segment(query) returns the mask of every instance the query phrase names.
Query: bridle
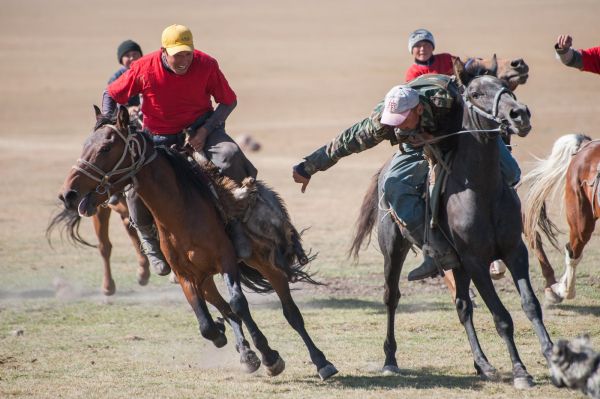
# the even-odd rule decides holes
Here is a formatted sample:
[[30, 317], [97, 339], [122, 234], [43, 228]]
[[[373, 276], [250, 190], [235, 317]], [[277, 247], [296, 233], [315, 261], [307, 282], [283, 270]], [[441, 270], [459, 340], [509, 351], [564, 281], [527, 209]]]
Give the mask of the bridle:
[[[117, 126], [110, 124], [105, 124], [95, 130], [95, 132], [102, 127], [111, 128], [125, 143], [123, 153], [119, 160], [111, 170], [106, 172], [92, 163], [80, 158], [72, 168], [82, 173], [98, 183], [94, 191], [101, 195], [107, 193], [110, 198], [112, 188], [125, 181], [135, 176], [139, 171], [143, 167], [154, 160], [156, 156], [156, 151], [154, 151], [147, 157], [145, 156], [149, 146], [147, 141], [141, 135], [135, 134], [129, 134], [126, 136], [119, 130]], [[120, 168], [121, 165], [125, 160], [128, 153], [130, 157], [131, 163], [128, 167]], [[122, 174], [124, 175], [112, 182], [110, 180], [113, 176]]]
[[[463, 95], [463, 100], [468, 110], [470, 116], [479, 129], [481, 126], [478, 116], [482, 117], [487, 120], [495, 122], [499, 125], [498, 132], [506, 134], [508, 126], [506, 121], [498, 117], [499, 105], [502, 95], [507, 94], [513, 98], [516, 102], [516, 97], [509, 89], [504, 86], [502, 86], [494, 95], [493, 103], [491, 112], [484, 109], [474, 104], [469, 98], [466, 89]], [[480, 79], [483, 77], [477, 77], [472, 80]]]

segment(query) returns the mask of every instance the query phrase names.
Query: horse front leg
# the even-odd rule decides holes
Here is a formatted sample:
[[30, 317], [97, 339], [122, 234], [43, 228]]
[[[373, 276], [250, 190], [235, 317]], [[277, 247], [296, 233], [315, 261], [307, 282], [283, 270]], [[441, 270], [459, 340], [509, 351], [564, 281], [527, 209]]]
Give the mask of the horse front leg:
[[178, 275], [179, 282], [181, 286], [185, 296], [193, 310], [198, 321], [201, 335], [212, 342], [218, 348], [225, 346], [227, 342], [227, 339], [224, 333], [224, 327], [218, 325], [214, 322], [203, 297], [199, 294], [199, 290], [197, 285], [186, 278]]
[[500, 381], [500, 376], [496, 369], [490, 364], [481, 347], [477, 336], [473, 321], [473, 306], [469, 290], [470, 278], [463, 268], [458, 268], [454, 270], [454, 280], [456, 284], [456, 292], [455, 305], [458, 315], [459, 320], [465, 329], [471, 349], [474, 361], [474, 366], [477, 372], [483, 379], [493, 381]]
[[553, 291], [552, 286], [557, 283], [554, 270], [544, 250], [542, 239], [539, 232], [535, 231], [535, 243], [533, 246], [533, 250], [535, 255], [538, 260], [545, 281], [544, 294], [546, 304], [556, 304], [562, 302], [563, 298], [559, 296]]
[[129, 212], [124, 197], [122, 197], [117, 205], [111, 208], [118, 213], [136, 252], [136, 257], [138, 262], [137, 279], [139, 285], [144, 286], [148, 283], [150, 276], [149, 262], [146, 256], [142, 253], [140, 240], [136, 230], [130, 223]]
[[[253, 350], [251, 350], [248, 342], [244, 337], [241, 318], [234, 314], [229, 304], [223, 298], [220, 294], [215, 285], [213, 277], [210, 277], [204, 280], [202, 287], [204, 299], [217, 308], [232, 328], [236, 341], [236, 349], [240, 355], [240, 362], [247, 373], [254, 373], [260, 366], [261, 362]], [[225, 326], [223, 324], [223, 332]]]
[[532, 323], [541, 345], [542, 353], [548, 362], [552, 354], [552, 342], [543, 322], [543, 317], [541, 307], [532, 287], [529, 276], [529, 271], [528, 254], [525, 244], [521, 241], [516, 250], [504, 259], [504, 261], [511, 272], [513, 280], [521, 298], [521, 305], [523, 310], [528, 318]]
[[263, 363], [267, 369], [267, 374], [271, 376], [275, 376], [281, 373], [285, 368], [285, 363], [277, 351], [271, 349], [266, 338], [253, 320], [249, 310], [248, 303], [242, 291], [240, 280], [240, 271], [233, 259], [230, 263], [223, 266], [222, 270], [227, 288], [230, 295], [230, 306], [233, 311], [243, 322], [246, 326], [256, 348], [260, 351]]
[[96, 214], [92, 216], [92, 219], [94, 230], [98, 240], [98, 249], [103, 260], [103, 265], [104, 269], [102, 286], [101, 288], [104, 295], [109, 296], [113, 295], [116, 291], [116, 286], [112, 276], [110, 262], [110, 258], [112, 250], [112, 244], [109, 238], [109, 223], [111, 211], [109, 208], [102, 207], [98, 207]]
[[[489, 273], [489, 263], [482, 264], [480, 260], [473, 256], [462, 256], [463, 265], [471, 277], [483, 300], [492, 314], [496, 329], [501, 338], [505, 341], [513, 367], [513, 384], [516, 389], [525, 389], [533, 386], [533, 379], [526, 369], [520, 357], [514, 341], [514, 324], [509, 312], [504, 306], [497, 294]], [[508, 267], [508, 262], [504, 259], [504, 260]]]

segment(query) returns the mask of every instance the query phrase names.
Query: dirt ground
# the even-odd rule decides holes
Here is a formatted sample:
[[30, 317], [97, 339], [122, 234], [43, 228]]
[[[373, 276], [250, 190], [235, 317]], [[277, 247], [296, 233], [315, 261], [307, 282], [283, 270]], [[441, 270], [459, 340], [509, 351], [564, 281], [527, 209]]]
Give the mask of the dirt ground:
[[[271, 184], [284, 198], [298, 227], [312, 226], [305, 236], [308, 245], [318, 251], [324, 276], [337, 284], [344, 279], [326, 268], [329, 263], [341, 267], [358, 207], [371, 175], [396, 150], [385, 143], [367, 152], [346, 158], [329, 171], [315, 175], [304, 195], [291, 178], [291, 167], [347, 127], [365, 117], [392, 86], [403, 82], [404, 72], [413, 60], [407, 50], [407, 35], [420, 26], [432, 31], [436, 39], [436, 51], [461, 56], [524, 58], [530, 67], [530, 79], [516, 94], [531, 109], [533, 130], [527, 138], [513, 138], [515, 156], [525, 171], [534, 156], [546, 156], [558, 136], [578, 131], [600, 139], [600, 77], [565, 67], [554, 58], [553, 44], [560, 33], [571, 33], [577, 48], [598, 46], [600, 3], [596, 0], [506, 0], [498, 2], [480, 2], [465, 0], [429, 2], [340, 0], [177, 1], [140, 0], [92, 2], [73, 0], [3, 0], [0, 16], [0, 262], [0, 292], [25, 292], [34, 288], [51, 289], [51, 276], [74, 265], [67, 262], [97, 256], [94, 250], [67, 256], [68, 248], [49, 249], [42, 234], [56, 203], [56, 194], [94, 123], [92, 104], [99, 104], [107, 80], [118, 67], [115, 50], [122, 39], [136, 39], [146, 54], [159, 48], [161, 29], [176, 22], [191, 27], [197, 47], [215, 57], [238, 96], [238, 106], [228, 120], [229, 135], [250, 134], [263, 145], [261, 152], [248, 154], [259, 170], [259, 177]], [[131, 250], [121, 228], [116, 226], [115, 252]], [[95, 266], [92, 286], [99, 285], [99, 260], [94, 260]], [[379, 259], [374, 251], [369, 259]]]

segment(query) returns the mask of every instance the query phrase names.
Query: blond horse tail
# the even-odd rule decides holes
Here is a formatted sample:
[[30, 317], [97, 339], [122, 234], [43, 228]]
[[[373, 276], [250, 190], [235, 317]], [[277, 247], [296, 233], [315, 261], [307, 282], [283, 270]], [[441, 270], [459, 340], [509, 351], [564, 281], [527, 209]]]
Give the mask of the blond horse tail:
[[523, 215], [523, 225], [524, 233], [532, 248], [537, 248], [536, 232], [541, 231], [555, 248], [560, 250], [557, 238], [559, 231], [557, 227], [550, 219], [546, 211], [545, 202], [547, 198], [555, 198], [558, 192], [564, 192], [566, 173], [572, 157], [576, 154], [585, 142], [590, 141], [589, 137], [582, 134], [570, 134], [560, 137], [554, 144], [550, 156], [545, 159], [537, 159], [532, 170], [524, 176], [519, 186], [529, 186], [529, 192], [524, 196]]

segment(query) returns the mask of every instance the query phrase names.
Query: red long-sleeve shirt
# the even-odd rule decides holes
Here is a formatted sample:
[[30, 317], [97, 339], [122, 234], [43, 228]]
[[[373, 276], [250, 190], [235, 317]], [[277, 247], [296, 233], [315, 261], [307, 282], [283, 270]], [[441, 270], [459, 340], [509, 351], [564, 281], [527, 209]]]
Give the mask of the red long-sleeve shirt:
[[452, 56], [447, 53], [442, 53], [440, 54], [435, 54], [433, 61], [430, 65], [423, 65], [415, 63], [406, 71], [405, 77], [405, 81], [407, 82], [414, 79], [419, 76], [426, 74], [434, 74], [453, 75], [453, 69]]
[[162, 134], [175, 134], [187, 127], [205, 113], [213, 110], [211, 96], [218, 103], [229, 105], [236, 101], [236, 95], [220, 70], [216, 60], [203, 52], [195, 50], [192, 63], [186, 73], [182, 75], [178, 75], [163, 67], [160, 50], [142, 57], [132, 64], [131, 68], [108, 87], [108, 94], [118, 103], [125, 104], [130, 97], [141, 93], [143, 95], [142, 110], [145, 127], [153, 133]]

